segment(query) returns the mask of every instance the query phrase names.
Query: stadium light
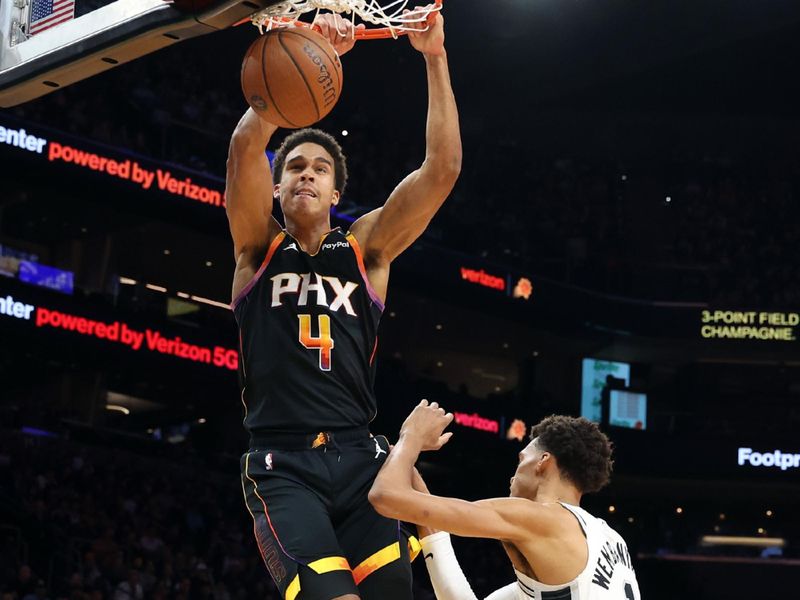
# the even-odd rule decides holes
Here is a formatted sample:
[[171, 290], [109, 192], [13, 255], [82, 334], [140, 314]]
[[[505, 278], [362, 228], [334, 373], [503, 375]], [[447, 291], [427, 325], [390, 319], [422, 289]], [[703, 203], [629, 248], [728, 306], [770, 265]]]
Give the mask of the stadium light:
[[772, 537], [732, 536], [717, 536], [707, 535], [702, 537], [700, 541], [702, 546], [744, 546], [765, 548], [772, 547], [782, 548], [786, 546], [786, 541], [784, 538]]
[[222, 308], [229, 310], [230, 306], [227, 304], [202, 297], [191, 295], [190, 299], [198, 302]]

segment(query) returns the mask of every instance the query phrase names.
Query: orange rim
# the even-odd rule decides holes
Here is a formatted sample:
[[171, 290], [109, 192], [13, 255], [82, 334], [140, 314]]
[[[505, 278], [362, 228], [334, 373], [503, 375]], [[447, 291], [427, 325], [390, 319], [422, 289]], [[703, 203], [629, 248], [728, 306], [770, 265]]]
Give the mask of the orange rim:
[[[394, 30], [388, 27], [383, 27], [379, 28], [368, 28], [361, 30], [355, 32], [355, 39], [360, 40], [388, 39], [407, 35], [407, 32]], [[274, 19], [278, 24], [279, 27], [287, 26], [293, 23], [295, 27], [302, 27], [308, 29], [312, 29], [319, 32], [318, 28], [309, 23], [301, 21], [293, 21], [287, 18], [275, 17]], [[432, 24], [438, 11], [431, 11], [427, 19], [427, 24]], [[250, 22], [250, 18], [245, 18], [233, 25], [238, 26]], [[443, 0], [435, 0], [435, 5], [441, 5]]]

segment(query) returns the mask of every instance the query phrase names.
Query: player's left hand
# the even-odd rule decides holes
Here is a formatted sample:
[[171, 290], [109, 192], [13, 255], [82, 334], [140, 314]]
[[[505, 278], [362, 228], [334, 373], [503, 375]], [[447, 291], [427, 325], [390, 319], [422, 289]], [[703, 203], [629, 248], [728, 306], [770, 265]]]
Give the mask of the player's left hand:
[[[411, 44], [415, 49], [424, 54], [432, 55], [440, 55], [444, 53], [444, 20], [441, 12], [434, 12], [434, 17], [430, 23], [423, 22], [408, 25], [410, 27], [417, 30], [408, 32], [408, 37]], [[432, 7], [432, 4], [424, 7], [417, 7], [410, 11], [406, 10], [402, 13], [406, 16], [412, 15], [416, 12], [422, 10], [426, 10]]]
[[313, 22], [313, 28], [325, 38], [329, 41], [337, 53], [340, 57], [353, 48], [356, 41], [355, 36], [355, 31], [365, 29], [365, 24], [359, 24], [354, 27], [352, 21], [343, 17], [336, 13], [318, 15]]
[[452, 438], [452, 432], [443, 433], [444, 429], [453, 421], [453, 413], [447, 413], [435, 402], [429, 404], [427, 400], [422, 400], [405, 421], [401, 427], [400, 436], [410, 436], [419, 441], [422, 450], [438, 450]]

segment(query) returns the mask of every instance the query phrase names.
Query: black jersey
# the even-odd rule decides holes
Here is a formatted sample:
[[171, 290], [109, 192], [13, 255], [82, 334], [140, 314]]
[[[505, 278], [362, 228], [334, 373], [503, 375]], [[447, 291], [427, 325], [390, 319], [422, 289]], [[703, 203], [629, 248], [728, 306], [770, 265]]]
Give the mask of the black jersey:
[[239, 328], [243, 380], [242, 400], [245, 406], [245, 426], [251, 433], [276, 432], [312, 433], [367, 425], [376, 415], [376, 402], [373, 389], [378, 325], [384, 306], [369, 284], [358, 244], [352, 234], [345, 234], [337, 228], [326, 234], [316, 255], [305, 254], [295, 239], [284, 230], [273, 241], [259, 270], [232, 305]]

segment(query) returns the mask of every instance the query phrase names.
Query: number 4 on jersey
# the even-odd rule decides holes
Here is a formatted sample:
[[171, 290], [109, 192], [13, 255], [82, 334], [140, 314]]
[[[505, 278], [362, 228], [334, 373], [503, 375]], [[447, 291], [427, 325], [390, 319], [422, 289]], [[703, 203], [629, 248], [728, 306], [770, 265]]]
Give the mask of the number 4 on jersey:
[[319, 350], [319, 368], [324, 371], [331, 371], [331, 356], [334, 346], [334, 342], [331, 336], [330, 316], [322, 314], [318, 316], [319, 333], [319, 337], [313, 337], [311, 333], [311, 315], [307, 314], [298, 314], [299, 322], [299, 341], [305, 348], [313, 350]]

